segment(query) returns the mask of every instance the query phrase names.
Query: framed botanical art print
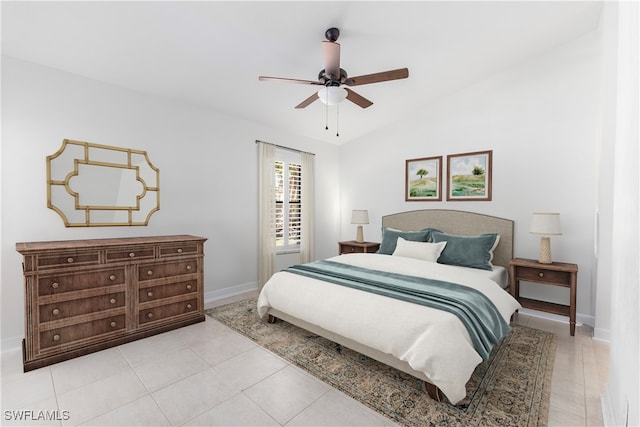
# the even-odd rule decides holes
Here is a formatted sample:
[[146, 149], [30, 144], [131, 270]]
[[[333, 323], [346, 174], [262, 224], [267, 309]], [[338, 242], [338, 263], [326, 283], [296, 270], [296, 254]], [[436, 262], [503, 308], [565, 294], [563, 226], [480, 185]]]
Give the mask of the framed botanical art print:
[[406, 160], [405, 171], [405, 201], [442, 201], [442, 156], [413, 159]]
[[492, 151], [486, 151], [447, 155], [447, 181], [448, 185], [447, 196], [447, 201], [490, 201], [492, 198]]

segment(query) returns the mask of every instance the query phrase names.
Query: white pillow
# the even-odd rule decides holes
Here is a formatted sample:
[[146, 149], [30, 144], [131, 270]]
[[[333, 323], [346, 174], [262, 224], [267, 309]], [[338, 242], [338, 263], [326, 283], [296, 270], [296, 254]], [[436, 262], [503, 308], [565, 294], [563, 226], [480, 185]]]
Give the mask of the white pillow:
[[408, 241], [398, 236], [396, 248], [392, 255], [410, 258], [414, 258], [432, 262], [437, 262], [437, 260], [444, 249], [447, 243], [446, 241], [437, 243], [421, 242]]

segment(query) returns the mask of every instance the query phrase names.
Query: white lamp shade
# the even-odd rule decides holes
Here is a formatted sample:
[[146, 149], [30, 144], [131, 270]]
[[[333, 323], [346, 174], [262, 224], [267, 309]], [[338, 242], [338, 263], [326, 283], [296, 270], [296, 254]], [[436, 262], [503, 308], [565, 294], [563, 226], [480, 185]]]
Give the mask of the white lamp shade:
[[352, 213], [351, 224], [369, 224], [368, 211], [366, 210], [353, 210]]
[[562, 234], [561, 230], [559, 213], [533, 213], [531, 224], [530, 232], [534, 234], [551, 235], [560, 235]]
[[345, 89], [338, 86], [330, 86], [322, 88], [317, 92], [318, 96], [322, 102], [328, 105], [335, 105], [340, 103], [345, 100], [347, 96], [347, 92]]

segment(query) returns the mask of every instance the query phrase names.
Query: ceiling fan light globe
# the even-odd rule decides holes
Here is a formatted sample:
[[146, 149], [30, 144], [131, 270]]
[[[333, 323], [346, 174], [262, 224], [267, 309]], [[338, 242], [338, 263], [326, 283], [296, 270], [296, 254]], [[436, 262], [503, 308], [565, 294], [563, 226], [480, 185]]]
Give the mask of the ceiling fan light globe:
[[343, 88], [336, 86], [330, 86], [322, 88], [318, 92], [318, 96], [321, 102], [330, 106], [339, 104], [346, 99], [347, 95], [347, 91]]

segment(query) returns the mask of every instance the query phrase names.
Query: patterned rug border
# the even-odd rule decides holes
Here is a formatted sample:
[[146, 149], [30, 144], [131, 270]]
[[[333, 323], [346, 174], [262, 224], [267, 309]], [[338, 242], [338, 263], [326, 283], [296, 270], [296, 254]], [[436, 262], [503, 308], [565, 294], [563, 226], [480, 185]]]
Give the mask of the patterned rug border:
[[[492, 352], [489, 360], [480, 364], [467, 384], [467, 397], [455, 405], [445, 402], [436, 402], [428, 398], [420, 381], [410, 376], [281, 320], [275, 324], [269, 324], [258, 317], [256, 307], [256, 296], [205, 310], [206, 314], [261, 346], [397, 423], [405, 425], [514, 426], [538, 426], [547, 425], [550, 401], [550, 389], [558, 337], [553, 333], [519, 325], [512, 325], [512, 331]], [[524, 335], [532, 335], [538, 342], [534, 349], [538, 350], [532, 357], [531, 346], [522, 340]], [[295, 340], [265, 338], [267, 334], [292, 336]], [[512, 377], [508, 377], [499, 368], [504, 368], [503, 364], [508, 364]], [[298, 352], [292, 355], [288, 350], [292, 344]], [[524, 388], [515, 380], [525, 380]], [[531, 372], [536, 372], [532, 379], [528, 377]], [[359, 371], [369, 375], [357, 375]]]

